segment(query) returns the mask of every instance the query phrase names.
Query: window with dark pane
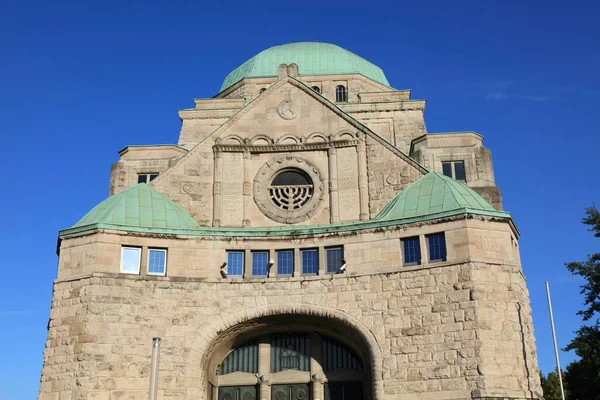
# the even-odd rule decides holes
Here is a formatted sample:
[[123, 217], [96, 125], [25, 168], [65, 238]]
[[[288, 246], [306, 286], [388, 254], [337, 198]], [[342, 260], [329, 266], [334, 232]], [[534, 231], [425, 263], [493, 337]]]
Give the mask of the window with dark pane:
[[303, 333], [282, 333], [271, 335], [271, 372], [279, 372], [285, 370], [290, 370], [309, 371], [310, 367], [310, 338], [309, 334]]
[[294, 169], [288, 169], [282, 171], [276, 175], [269, 187], [269, 195], [273, 203], [278, 207], [285, 210], [292, 211], [299, 209], [308, 204], [312, 198], [314, 186], [312, 181], [309, 175], [300, 170]]
[[436, 233], [438, 234], [429, 235], [427, 236], [429, 251], [429, 261], [433, 262], [438, 261], [446, 261], [446, 252], [445, 233]]
[[322, 92], [321, 91], [319, 87], [317, 86], [312, 86], [312, 88], [311, 86], [312, 90], [318, 93]]
[[466, 176], [465, 165], [464, 161], [450, 161], [446, 162], [442, 162], [442, 171], [444, 175], [452, 178], [458, 181], [466, 182]]
[[404, 265], [419, 265], [421, 262], [421, 257], [420, 244], [419, 237], [412, 237], [408, 238], [402, 239], [403, 251], [404, 261]]
[[317, 249], [307, 249], [305, 250], [301, 250], [302, 269], [302, 273], [306, 275], [313, 275], [318, 274], [319, 268], [319, 263], [318, 259], [319, 257]]
[[240, 251], [227, 251], [227, 274], [230, 276], [243, 276], [244, 258], [244, 252]]
[[325, 249], [326, 253], [326, 264], [327, 262], [326, 269], [327, 273], [334, 273], [338, 272], [343, 263], [343, 249], [340, 245], [340, 247], [334, 247]]
[[255, 340], [238, 347], [228, 354], [228, 355], [222, 363], [218, 371], [219, 376], [235, 372], [239, 372], [258, 373], [258, 341]]
[[278, 250], [277, 253], [277, 275], [292, 275], [294, 271], [294, 250]]
[[159, 174], [157, 173], [139, 173], [138, 176], [138, 183], [148, 183], [155, 179]]
[[336, 90], [335, 95], [336, 93], [336, 102], [346, 102], [347, 100], [347, 95], [345, 86], [341, 85], [338, 85], [335, 90]]
[[259, 94], [261, 94], [266, 91], [266, 88], [261, 88], [259, 92]]
[[265, 251], [253, 251], [252, 254], [252, 276], [266, 276], [268, 271], [268, 263], [269, 253]]

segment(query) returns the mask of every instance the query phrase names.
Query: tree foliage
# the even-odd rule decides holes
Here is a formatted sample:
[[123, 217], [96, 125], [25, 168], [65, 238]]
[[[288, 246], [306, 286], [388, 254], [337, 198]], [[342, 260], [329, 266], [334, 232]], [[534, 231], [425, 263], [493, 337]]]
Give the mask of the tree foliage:
[[[579, 359], [568, 365], [566, 369], [565, 378], [569, 388], [569, 396], [571, 400], [600, 400], [600, 320], [596, 319], [595, 323], [591, 325], [585, 325], [575, 332], [576, 336], [566, 348], [567, 351], [574, 350]], [[584, 296], [584, 309], [577, 313], [582, 316], [584, 321], [589, 321], [600, 313], [600, 252], [588, 256], [588, 260], [581, 262], [570, 262], [565, 264], [570, 272], [583, 278], [585, 282], [581, 287], [581, 292]], [[600, 213], [594, 205], [586, 210], [586, 214], [582, 221], [596, 237], [600, 237]]]
[[[560, 384], [558, 374], [556, 371], [552, 371], [545, 377], [541, 374], [541, 383], [545, 400], [562, 400], [560, 388]], [[565, 393], [567, 393], [567, 389], [565, 386]], [[566, 400], [568, 399], [568, 396], [564, 396]]]

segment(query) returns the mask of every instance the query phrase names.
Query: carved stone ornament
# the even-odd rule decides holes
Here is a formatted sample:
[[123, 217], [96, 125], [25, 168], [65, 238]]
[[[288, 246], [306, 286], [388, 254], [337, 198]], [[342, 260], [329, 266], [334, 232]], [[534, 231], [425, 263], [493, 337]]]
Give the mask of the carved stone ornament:
[[310, 160], [290, 154], [278, 156], [270, 160], [261, 167], [254, 179], [253, 186], [253, 194], [254, 200], [259, 209], [269, 218], [277, 222], [291, 224], [308, 220], [316, 214], [325, 197], [324, 184], [324, 179], [318, 168]]
[[277, 108], [277, 112], [280, 117], [286, 120], [290, 120], [295, 119], [298, 115], [298, 107], [296, 103], [291, 99], [287, 99], [280, 102]]

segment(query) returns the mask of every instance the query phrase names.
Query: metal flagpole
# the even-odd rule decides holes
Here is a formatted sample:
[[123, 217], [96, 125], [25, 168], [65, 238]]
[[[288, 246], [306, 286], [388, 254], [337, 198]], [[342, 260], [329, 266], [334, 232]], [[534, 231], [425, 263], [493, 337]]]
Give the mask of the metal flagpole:
[[546, 287], [546, 291], [549, 311], [554, 347], [555, 355], [559, 380], [561, 392], [561, 396], [562, 400], [565, 400], [564, 387], [563, 389], [562, 373], [559, 358], [555, 329], [553, 314], [551, 300], [549, 285], [548, 281], [545, 282]]
[[152, 353], [151, 364], [150, 377], [149, 400], [156, 400], [157, 398], [158, 381], [159, 359], [159, 354], [161, 338], [155, 337], [152, 344]]

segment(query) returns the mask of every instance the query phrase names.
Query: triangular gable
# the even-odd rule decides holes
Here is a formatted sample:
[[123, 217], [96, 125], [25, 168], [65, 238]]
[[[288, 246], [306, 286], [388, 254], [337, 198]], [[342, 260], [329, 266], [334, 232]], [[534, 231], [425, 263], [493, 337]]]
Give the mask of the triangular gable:
[[274, 94], [281, 88], [288, 84], [297, 88], [321, 104], [356, 129], [362, 132], [383, 146], [423, 175], [429, 172], [426, 168], [384, 139], [366, 126], [355, 119], [326, 98], [313, 90], [301, 81], [290, 76], [286, 76], [272, 85], [263, 93], [254, 99], [226, 122], [196, 145], [184, 156], [175, 163], [154, 181], [157, 182], [169, 175], [169, 171], [187, 159], [194, 156], [198, 148], [203, 146], [206, 141], [215, 139], [221, 137], [237, 123], [258, 107], [270, 96]]

